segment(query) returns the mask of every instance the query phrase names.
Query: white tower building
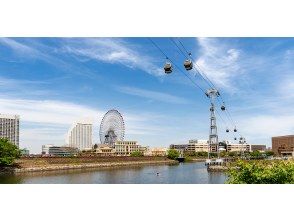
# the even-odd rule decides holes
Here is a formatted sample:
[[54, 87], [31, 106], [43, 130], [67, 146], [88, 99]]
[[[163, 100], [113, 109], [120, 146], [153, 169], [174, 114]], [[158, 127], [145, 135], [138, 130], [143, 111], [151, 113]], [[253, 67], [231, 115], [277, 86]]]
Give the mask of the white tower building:
[[19, 147], [19, 116], [17, 115], [12, 115], [0, 114], [0, 138], [5, 138], [9, 140], [10, 142]]
[[69, 130], [68, 135], [68, 145], [71, 147], [77, 148], [80, 150], [91, 149], [92, 147], [92, 124], [93, 124], [91, 119], [83, 119], [76, 122], [75, 122]]

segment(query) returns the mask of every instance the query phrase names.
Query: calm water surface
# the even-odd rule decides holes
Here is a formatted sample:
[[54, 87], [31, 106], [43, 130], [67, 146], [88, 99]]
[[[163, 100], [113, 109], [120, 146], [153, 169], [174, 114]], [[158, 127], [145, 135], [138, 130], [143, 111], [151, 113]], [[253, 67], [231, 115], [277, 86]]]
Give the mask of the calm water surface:
[[177, 165], [163, 165], [137, 166], [127, 167], [105, 168], [85, 170], [55, 171], [30, 173], [18, 175], [0, 175], [0, 183], [39, 184], [93, 184], [156, 184], [208, 184], [206, 183], [215, 184], [221, 184], [225, 182], [226, 178], [225, 173], [208, 173], [205, 166], [201, 161], [196, 163], [185, 163]]

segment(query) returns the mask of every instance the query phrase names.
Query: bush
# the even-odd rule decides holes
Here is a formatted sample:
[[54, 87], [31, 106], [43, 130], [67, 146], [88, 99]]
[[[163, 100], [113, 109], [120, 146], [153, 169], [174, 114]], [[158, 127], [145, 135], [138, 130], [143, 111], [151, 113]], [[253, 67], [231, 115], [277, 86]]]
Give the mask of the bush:
[[177, 150], [173, 149], [169, 149], [167, 152], [167, 157], [170, 159], [176, 160], [180, 155], [180, 154]]
[[135, 152], [132, 152], [130, 156], [135, 157], [140, 157], [144, 156], [142, 152], [138, 151], [133, 151]]
[[294, 161], [285, 161], [281, 160], [267, 161], [240, 161], [240, 160], [235, 163], [231, 165], [228, 171], [228, 178], [227, 183], [236, 184], [277, 184], [294, 183]]
[[0, 142], [0, 166], [6, 166], [13, 165], [15, 159], [19, 158], [21, 154], [21, 153], [17, 146], [11, 143], [6, 139], [2, 139], [1, 137]]
[[254, 158], [258, 158], [262, 157], [262, 153], [260, 151], [256, 150], [252, 152], [251, 151], [250, 156]]
[[267, 151], [265, 152], [266, 156], [270, 157], [268, 156], [273, 156], [274, 154], [274, 152], [272, 151]]

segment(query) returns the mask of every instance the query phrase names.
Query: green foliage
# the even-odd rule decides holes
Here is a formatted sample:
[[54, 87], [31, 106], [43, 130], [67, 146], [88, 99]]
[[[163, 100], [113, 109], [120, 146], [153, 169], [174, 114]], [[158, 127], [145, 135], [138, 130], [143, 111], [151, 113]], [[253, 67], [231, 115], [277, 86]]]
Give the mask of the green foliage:
[[211, 154], [210, 152], [210, 157], [213, 158], [217, 158], [218, 156], [218, 154], [213, 152]]
[[11, 143], [6, 139], [2, 139], [1, 137], [0, 142], [0, 166], [8, 166], [13, 164], [15, 159], [19, 158], [21, 154], [21, 153], [17, 146]]
[[228, 155], [230, 157], [237, 157], [238, 156], [238, 152], [229, 152]]
[[272, 151], [267, 151], [265, 152], [266, 156], [270, 157], [268, 156], [273, 156], [274, 154], [274, 152]]
[[240, 160], [235, 163], [231, 165], [228, 171], [228, 178], [227, 183], [234, 184], [277, 184], [294, 183], [294, 161], [274, 160], [268, 161], [270, 160], [248, 161], [242, 161]]
[[251, 158], [252, 157], [257, 158], [262, 156], [262, 152], [261, 154], [258, 150], [256, 150], [250, 153]]
[[184, 161], [185, 162], [191, 162], [192, 160], [193, 159], [189, 156], [185, 156]]
[[133, 151], [135, 152], [132, 152], [130, 156], [135, 157], [140, 157], [144, 156], [142, 152], [138, 151]]
[[186, 152], [184, 153], [186, 157], [187, 156], [202, 158], [207, 158], [208, 154], [207, 156], [207, 152]]
[[170, 159], [176, 160], [180, 155], [180, 154], [177, 150], [173, 149], [169, 149], [167, 152], [167, 157]]

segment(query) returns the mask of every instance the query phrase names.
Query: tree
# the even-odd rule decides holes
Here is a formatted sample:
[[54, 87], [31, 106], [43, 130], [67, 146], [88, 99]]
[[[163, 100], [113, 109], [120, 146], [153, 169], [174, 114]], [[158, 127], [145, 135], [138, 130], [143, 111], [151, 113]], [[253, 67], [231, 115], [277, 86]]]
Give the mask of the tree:
[[13, 164], [15, 159], [19, 158], [21, 154], [21, 153], [17, 146], [13, 144], [6, 139], [0, 138], [0, 166], [8, 166]]
[[259, 152], [261, 151], [255, 150], [254, 151], [250, 153], [250, 156], [254, 158], [259, 158], [263, 155]]
[[94, 144], [94, 147], [93, 147], [95, 151], [98, 147], [98, 145], [96, 144]]
[[265, 152], [266, 156], [270, 157], [268, 156], [273, 156], [274, 154], [274, 152], [272, 151], [267, 151]]
[[142, 152], [138, 151], [133, 151], [135, 152], [132, 152], [130, 156], [135, 157], [140, 157], [144, 156]]
[[267, 160], [243, 161], [240, 160], [234, 163], [229, 167], [227, 183], [236, 184], [277, 184], [294, 183], [294, 161], [288, 161], [279, 160], [269, 161]]
[[169, 149], [167, 153], [167, 157], [170, 159], [175, 160], [180, 156], [180, 153], [175, 149]]

